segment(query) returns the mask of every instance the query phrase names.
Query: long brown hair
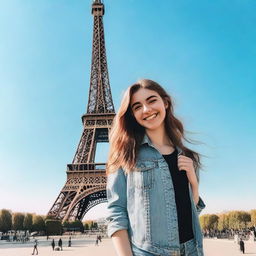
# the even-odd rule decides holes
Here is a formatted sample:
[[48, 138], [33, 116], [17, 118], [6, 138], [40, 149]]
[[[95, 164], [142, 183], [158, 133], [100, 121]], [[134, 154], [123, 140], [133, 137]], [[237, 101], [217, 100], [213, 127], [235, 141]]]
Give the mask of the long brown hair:
[[157, 92], [168, 106], [166, 110], [165, 123], [165, 129], [168, 136], [174, 146], [177, 146], [182, 149], [184, 155], [192, 159], [198, 176], [198, 170], [201, 166], [199, 154], [192, 150], [184, 146], [183, 141], [184, 140], [191, 143], [191, 141], [185, 138], [183, 124], [174, 115], [173, 110], [173, 106], [171, 98], [163, 88], [157, 83], [148, 79], [142, 79], [129, 87], [125, 92], [118, 112], [115, 118], [110, 134], [110, 148], [107, 166], [107, 174], [114, 172], [121, 167], [126, 173], [134, 170], [136, 163], [136, 159], [139, 147], [145, 134], [145, 128], [139, 124], [137, 122], [132, 113], [130, 103], [132, 95], [142, 88], [148, 89]]

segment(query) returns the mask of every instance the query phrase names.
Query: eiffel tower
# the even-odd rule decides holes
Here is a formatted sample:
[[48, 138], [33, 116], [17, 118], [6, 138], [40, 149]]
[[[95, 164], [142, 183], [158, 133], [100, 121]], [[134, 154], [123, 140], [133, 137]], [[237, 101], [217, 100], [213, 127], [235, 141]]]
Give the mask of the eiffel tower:
[[108, 136], [115, 114], [109, 81], [105, 46], [103, 20], [104, 10], [104, 4], [99, 0], [94, 0], [92, 4], [92, 15], [94, 16], [93, 37], [92, 58], [89, 97], [87, 109], [87, 113], [82, 116], [83, 132], [74, 157], [72, 163], [67, 165], [67, 180], [59, 195], [50, 210], [48, 216], [64, 221], [67, 220], [82, 220], [85, 214], [93, 207], [99, 204], [107, 201], [106, 194], [106, 163], [95, 163], [96, 146], [98, 142], [108, 142]]

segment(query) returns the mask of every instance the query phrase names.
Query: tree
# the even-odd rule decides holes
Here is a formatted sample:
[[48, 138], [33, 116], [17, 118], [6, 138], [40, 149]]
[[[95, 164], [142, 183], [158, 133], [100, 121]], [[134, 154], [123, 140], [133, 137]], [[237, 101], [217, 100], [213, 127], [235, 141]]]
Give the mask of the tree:
[[89, 224], [87, 223], [84, 224], [84, 229], [87, 230], [89, 230]]
[[239, 229], [237, 219], [237, 211], [231, 211], [228, 213], [229, 227], [230, 228], [235, 229]]
[[1, 230], [4, 234], [5, 233], [9, 230], [11, 230], [12, 226], [12, 216], [10, 211], [5, 209], [2, 209], [0, 213], [0, 232]]
[[238, 229], [242, 228], [240, 226], [240, 224], [238, 220], [238, 215], [239, 215], [238, 211], [232, 211], [228, 213], [229, 217], [229, 227], [234, 229]]
[[98, 223], [96, 222], [93, 223], [93, 228], [97, 230], [98, 228]]
[[203, 230], [208, 229], [217, 229], [218, 220], [218, 216], [214, 214], [206, 214], [201, 216], [200, 217], [200, 223]]
[[32, 229], [32, 223], [33, 225], [32, 218], [32, 214], [27, 213], [25, 216], [23, 224], [24, 230], [28, 230], [31, 231]]
[[50, 219], [46, 219], [45, 223], [46, 229], [47, 236], [48, 235], [61, 235], [62, 233], [62, 226], [61, 221], [57, 220]]
[[23, 226], [24, 219], [25, 217], [23, 213], [14, 213], [12, 217], [13, 217], [13, 228], [16, 232], [18, 230], [22, 230], [24, 229]]
[[232, 211], [228, 213], [229, 219], [229, 228], [238, 229], [245, 228], [247, 227], [247, 223], [251, 221], [251, 215], [248, 213], [244, 211]]
[[67, 221], [64, 221], [63, 225], [62, 223], [63, 228], [64, 228], [68, 231], [69, 231], [71, 227], [71, 223]]
[[77, 221], [72, 222], [72, 226], [77, 229], [79, 229], [79, 231], [83, 233], [84, 232], [84, 228], [83, 223], [79, 220], [75, 220]]
[[33, 220], [33, 224], [32, 227], [33, 231], [45, 231], [45, 223], [43, 217], [39, 215], [33, 215], [32, 222]]
[[74, 221], [70, 222], [66, 221], [63, 223], [63, 227], [68, 231], [79, 231], [83, 233], [84, 232], [84, 228], [83, 223], [79, 220]]
[[240, 211], [239, 214], [239, 221], [242, 225], [243, 223], [243, 228], [247, 228], [247, 223], [251, 222], [251, 216], [248, 212], [242, 211]]
[[256, 209], [250, 211], [251, 221], [251, 225], [254, 225], [255, 227], [256, 223]]
[[87, 220], [83, 223], [86, 225], [88, 225], [88, 229], [86, 230], [92, 230], [93, 226], [93, 221], [91, 220]]
[[218, 223], [217, 227], [219, 231], [222, 231], [229, 228], [228, 224], [229, 226], [228, 219], [228, 215], [226, 214], [220, 214], [218, 219]]

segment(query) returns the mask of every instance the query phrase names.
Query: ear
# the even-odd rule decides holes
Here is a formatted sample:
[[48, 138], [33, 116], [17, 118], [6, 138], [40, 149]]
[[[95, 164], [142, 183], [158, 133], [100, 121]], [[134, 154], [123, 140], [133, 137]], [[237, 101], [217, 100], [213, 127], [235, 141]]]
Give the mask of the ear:
[[168, 100], [164, 100], [164, 105], [166, 110], [168, 108], [169, 106], [169, 105], [167, 101]]

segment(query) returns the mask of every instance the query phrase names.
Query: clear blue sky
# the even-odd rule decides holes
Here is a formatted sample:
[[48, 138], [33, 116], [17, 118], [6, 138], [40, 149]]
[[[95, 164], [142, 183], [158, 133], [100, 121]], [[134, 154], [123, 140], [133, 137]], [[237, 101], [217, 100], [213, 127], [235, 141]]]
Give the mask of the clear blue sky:
[[[184, 122], [186, 130], [193, 132], [189, 137], [201, 141], [202, 145], [192, 147], [208, 157], [203, 158], [204, 169], [201, 174], [200, 193], [207, 206], [203, 213], [221, 212], [225, 210], [240, 209], [249, 210], [256, 207], [256, 172], [255, 168], [256, 148], [256, 120], [255, 116], [256, 100], [256, 31], [255, 0], [178, 1], [170, 0], [155, 1], [143, 0], [105, 0], [105, 12], [104, 21], [108, 66], [113, 98], [116, 110], [118, 109], [122, 93], [126, 87], [140, 78], [149, 78], [157, 81], [167, 89], [174, 99], [177, 116]], [[78, 0], [74, 1], [62, 0], [12, 0], [0, 2], [0, 114], [1, 118], [0, 133], [0, 208], [7, 208], [14, 211], [31, 212], [46, 214], [54, 202], [66, 180], [66, 164], [71, 163], [82, 132], [81, 114], [85, 114], [88, 96], [91, 59], [93, 18], [91, 14], [91, 0]], [[91, 210], [90, 218], [99, 217], [98, 211], [104, 212], [104, 204]]]

